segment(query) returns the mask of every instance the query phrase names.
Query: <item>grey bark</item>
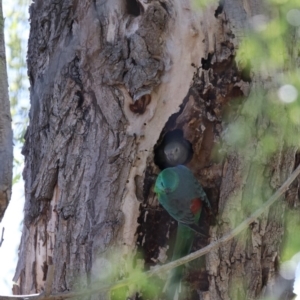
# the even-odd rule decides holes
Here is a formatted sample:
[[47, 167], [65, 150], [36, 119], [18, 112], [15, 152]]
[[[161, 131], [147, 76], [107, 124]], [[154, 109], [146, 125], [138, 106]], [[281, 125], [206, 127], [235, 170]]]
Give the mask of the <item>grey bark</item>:
[[[54, 265], [52, 293], [73, 290], [78, 280], [83, 287], [94, 282], [112, 268], [111, 253], [117, 253], [114, 263], [122, 271], [117, 277], [122, 278], [129, 268], [130, 257], [134, 259], [136, 252], [143, 252], [143, 263], [146, 269], [166, 261], [166, 257], [171, 257], [172, 244], [169, 239], [176, 229], [176, 223], [159, 207], [153, 192], [153, 184], [159, 169], [153, 162], [153, 151], [166, 132], [176, 129], [182, 130], [184, 137], [193, 145], [194, 155], [188, 165], [202, 184], [212, 204], [214, 217], [207, 212], [203, 213], [201, 225], [213, 239], [227, 232], [248, 214], [243, 202], [250, 197], [261, 197], [265, 199], [269, 192], [279, 186], [294, 168], [296, 149], [285, 151], [281, 141], [278, 157], [272, 161], [265, 161], [255, 153], [245, 157], [240, 157], [226, 140], [226, 130], [234, 119], [243, 118], [246, 101], [237, 100], [254, 92], [258, 81], [244, 75], [244, 70], [238, 69], [234, 57], [248, 20], [263, 9], [256, 1], [224, 1], [224, 5], [214, 6], [201, 13], [194, 13], [188, 1], [65, 1], [37, 0], [30, 7], [31, 26], [28, 55], [28, 64], [31, 87], [30, 124], [26, 133], [24, 174], [26, 194], [25, 218], [18, 265], [14, 279], [19, 285], [19, 293], [33, 293], [43, 291], [49, 265]], [[186, 278], [191, 285], [187, 299], [257, 299], [265, 288], [271, 286], [277, 274], [281, 239], [283, 232], [283, 205], [279, 203], [254, 224], [243, 237], [235, 239], [189, 267]], [[209, 241], [196, 239], [194, 249], [204, 247]], [[217, 145], [227, 156], [212, 156]], [[272, 174], [264, 175], [265, 165], [271, 166]], [[230, 110], [229, 121], [224, 119], [224, 114]], [[265, 189], [264, 183], [268, 181], [271, 188]], [[101, 300], [107, 295], [98, 295]]]
[[13, 136], [12, 138], [11, 118], [8, 91], [8, 83], [6, 67], [5, 43], [4, 38], [4, 22], [2, 10], [2, 1], [0, 1], [0, 95], [1, 93], [0, 102], [0, 166], [1, 164], [0, 171], [0, 222], [2, 219], [11, 197], [12, 179], [13, 146], [12, 143]]

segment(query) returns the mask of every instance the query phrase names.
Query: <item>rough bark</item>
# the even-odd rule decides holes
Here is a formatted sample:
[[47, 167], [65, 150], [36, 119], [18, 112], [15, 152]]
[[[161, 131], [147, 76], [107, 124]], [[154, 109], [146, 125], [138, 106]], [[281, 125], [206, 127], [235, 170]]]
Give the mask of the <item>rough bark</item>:
[[[202, 13], [192, 11], [189, 1], [50, 1], [37, 0], [30, 8], [31, 26], [28, 55], [28, 64], [31, 87], [30, 124], [26, 133], [24, 178], [26, 186], [25, 220], [21, 244], [20, 256], [15, 278], [19, 283], [19, 293], [33, 293], [43, 290], [49, 264], [54, 266], [52, 293], [73, 290], [78, 277], [84, 287], [103, 275], [110, 266], [110, 253], [118, 250], [118, 266], [126, 273], [126, 261], [137, 252], [143, 252], [145, 269], [157, 264], [166, 262], [171, 255], [172, 245], [168, 237], [174, 234], [176, 223], [159, 207], [153, 192], [153, 184], [159, 169], [154, 163], [154, 148], [158, 146], [166, 132], [178, 129], [193, 146], [194, 156], [188, 164], [203, 186], [212, 204], [214, 217], [207, 212], [203, 214], [201, 224], [213, 240], [228, 231], [249, 213], [242, 202], [250, 198], [264, 198], [282, 182], [294, 168], [296, 149], [285, 150], [280, 135], [278, 156], [270, 162], [256, 153], [242, 157], [226, 141], [226, 130], [234, 119], [242, 118], [248, 104], [246, 99], [260, 83], [256, 77], [251, 78], [245, 70], [238, 68], [234, 58], [249, 18], [261, 12], [261, 4], [256, 1], [225, 1], [222, 5], [211, 7]], [[284, 205], [280, 203], [272, 208], [249, 229], [245, 235], [230, 242], [189, 267], [186, 279], [192, 285], [186, 299], [256, 299], [266, 287], [271, 287], [277, 272], [283, 226]], [[194, 249], [202, 247], [209, 242], [199, 238], [194, 242]], [[227, 155], [220, 155], [213, 149], [220, 149]], [[265, 182], [269, 183], [270, 188], [265, 189]], [[266, 176], [264, 170], [272, 170]], [[252, 145], [260, 145], [258, 140]]]
[[9, 99], [8, 92], [8, 83], [6, 67], [6, 62], [5, 47], [3, 27], [4, 23], [3, 15], [2, 10], [2, 1], [0, 1], [0, 92], [1, 95], [0, 100], [0, 150], [0, 162], [1, 166], [0, 171], [0, 222], [2, 219], [5, 211], [7, 207], [10, 200], [11, 195], [12, 179], [12, 171], [13, 153], [12, 136], [11, 119]]

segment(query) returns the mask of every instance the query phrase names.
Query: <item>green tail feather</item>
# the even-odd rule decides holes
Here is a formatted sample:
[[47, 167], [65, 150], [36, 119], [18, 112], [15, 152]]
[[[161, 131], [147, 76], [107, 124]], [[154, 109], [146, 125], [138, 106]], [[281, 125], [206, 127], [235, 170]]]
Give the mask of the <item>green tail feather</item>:
[[[189, 254], [190, 253], [195, 235], [194, 231], [188, 227], [182, 224], [178, 223], [178, 225], [175, 244], [172, 259], [172, 261], [176, 260], [180, 258]], [[176, 295], [180, 293], [180, 283], [183, 275], [184, 265], [183, 265], [171, 270], [164, 288], [164, 291], [167, 297], [166, 299], [168, 300], [179, 299]]]

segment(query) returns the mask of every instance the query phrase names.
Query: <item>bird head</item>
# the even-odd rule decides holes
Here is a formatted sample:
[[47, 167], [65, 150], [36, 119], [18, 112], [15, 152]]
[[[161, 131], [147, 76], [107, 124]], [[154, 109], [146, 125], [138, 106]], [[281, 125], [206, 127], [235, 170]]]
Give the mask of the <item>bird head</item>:
[[177, 187], [179, 182], [179, 178], [177, 173], [171, 168], [166, 168], [159, 174], [156, 180], [154, 191], [158, 194], [167, 194], [173, 192]]
[[166, 157], [169, 162], [169, 163], [174, 164], [179, 160], [180, 154], [180, 145], [177, 143], [170, 143], [165, 146], [164, 151]]

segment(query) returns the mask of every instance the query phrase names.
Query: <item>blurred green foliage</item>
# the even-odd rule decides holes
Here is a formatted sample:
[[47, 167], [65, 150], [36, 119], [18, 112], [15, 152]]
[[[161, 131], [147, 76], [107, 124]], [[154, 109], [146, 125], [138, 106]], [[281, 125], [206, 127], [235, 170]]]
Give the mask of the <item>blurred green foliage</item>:
[[[134, 298], [138, 290], [140, 295], [143, 295], [143, 299], [154, 299], [163, 288], [162, 281], [154, 277], [147, 277], [144, 268], [144, 263], [143, 256], [140, 254], [131, 255], [123, 253], [119, 250], [111, 250], [107, 258], [101, 257], [94, 263], [99, 271], [98, 278], [94, 278], [94, 285], [88, 287], [90, 288], [111, 285], [115, 284], [109, 291], [110, 296], [109, 298], [113, 300], [121, 300]], [[83, 291], [79, 287], [79, 291]]]
[[[252, 90], [243, 107], [241, 115], [236, 122], [230, 124], [225, 139], [232, 148], [252, 163], [250, 168], [260, 180], [251, 181], [251, 175], [247, 179], [246, 185], [251, 187], [244, 195], [245, 200], [253, 202], [253, 198], [257, 207], [267, 199], [265, 193], [274, 192], [287, 178], [273, 179], [272, 175], [275, 168], [282, 165], [283, 153], [293, 149], [299, 152], [300, 144], [300, 61], [299, 55], [300, 51], [300, 0], [265, 0], [269, 12], [268, 15], [257, 15], [250, 20], [245, 36], [240, 45], [236, 58], [238, 65], [247, 67], [252, 76]], [[280, 260], [284, 262], [289, 260], [300, 251], [300, 240], [298, 234], [300, 230], [299, 195], [295, 195], [293, 206], [286, 204], [284, 238]], [[275, 217], [280, 218], [276, 213], [269, 215], [269, 219]]]
[[285, 261], [289, 260], [296, 254], [300, 251], [300, 237], [299, 239], [300, 222], [299, 211], [295, 210], [292, 210], [288, 212], [288, 217], [286, 220], [286, 227], [287, 229], [285, 233], [284, 239], [285, 241], [282, 253], [282, 260]]
[[207, 8], [207, 7], [218, 3], [218, 0], [192, 0], [192, 7], [197, 10], [199, 9], [203, 9]]
[[9, 82], [9, 91], [14, 139], [14, 174], [13, 183], [16, 183], [20, 179], [23, 166], [23, 157], [20, 153], [24, 142], [24, 135], [28, 124], [29, 100], [29, 83], [27, 73], [26, 60], [28, 33], [29, 35], [28, 9], [31, 0], [15, 0], [13, 1], [3, 0], [3, 6], [5, 21], [5, 30], [6, 52], [7, 65]]
[[[300, 143], [299, 127], [300, 121], [300, 84], [299, 59], [298, 55], [300, 47], [300, 21], [297, 27], [289, 14], [292, 9], [294, 16], [300, 17], [300, 2], [285, 0], [269, 0], [265, 3], [269, 5], [269, 15], [255, 15], [250, 22], [246, 34], [240, 45], [237, 53], [236, 60], [240, 66], [247, 66], [252, 75], [252, 90], [243, 107], [241, 115], [237, 121], [231, 124], [225, 138], [228, 144], [234, 148], [251, 161], [256, 160], [267, 164], [271, 157], [284, 147], [299, 147]], [[249, 147], [250, 143], [254, 147]]]

